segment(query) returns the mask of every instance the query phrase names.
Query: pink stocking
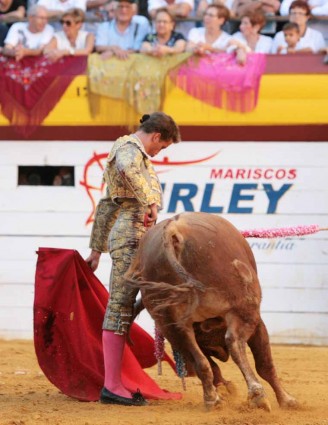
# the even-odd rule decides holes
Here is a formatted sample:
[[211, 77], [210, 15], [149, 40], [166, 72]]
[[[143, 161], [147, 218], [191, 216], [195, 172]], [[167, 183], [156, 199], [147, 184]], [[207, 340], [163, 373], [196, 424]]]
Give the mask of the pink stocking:
[[103, 330], [102, 337], [103, 349], [105, 372], [105, 380], [104, 385], [106, 389], [113, 393], [125, 397], [130, 398], [132, 397], [131, 393], [123, 385], [121, 379], [121, 370], [123, 354], [125, 342], [125, 335], [116, 334], [112, 331]]

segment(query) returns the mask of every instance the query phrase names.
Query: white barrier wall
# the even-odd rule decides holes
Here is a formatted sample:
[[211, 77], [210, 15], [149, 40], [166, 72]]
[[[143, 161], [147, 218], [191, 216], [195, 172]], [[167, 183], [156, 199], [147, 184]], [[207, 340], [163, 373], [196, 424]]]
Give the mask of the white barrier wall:
[[[32, 316], [36, 254], [37, 247], [56, 247], [77, 249], [85, 259], [89, 252], [88, 243], [91, 225], [86, 222], [92, 217], [93, 207], [101, 195], [102, 168], [112, 142], [13, 142], [0, 142], [0, 338], [32, 338], [33, 321]], [[171, 147], [155, 158], [155, 166], [163, 185], [165, 208], [161, 215], [161, 220], [183, 211], [202, 211], [221, 214], [241, 230], [315, 224], [328, 228], [328, 172], [327, 167], [328, 143], [304, 142], [283, 143], [221, 142], [183, 142]], [[327, 232], [322, 231], [309, 236], [278, 239], [248, 239], [257, 260], [263, 292], [262, 313], [270, 334], [272, 342], [328, 345], [328, 257]], [[75, 166], [75, 186], [18, 186], [18, 166]], [[107, 287], [110, 268], [109, 256], [104, 253], [97, 275]], [[147, 314], [142, 314], [139, 322], [148, 332], [153, 332], [153, 324]]]

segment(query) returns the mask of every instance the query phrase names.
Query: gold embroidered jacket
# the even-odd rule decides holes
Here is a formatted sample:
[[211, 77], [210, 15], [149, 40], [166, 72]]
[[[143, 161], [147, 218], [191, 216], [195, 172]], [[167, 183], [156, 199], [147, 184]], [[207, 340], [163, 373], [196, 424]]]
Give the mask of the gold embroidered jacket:
[[148, 158], [142, 143], [133, 135], [120, 137], [115, 143], [107, 159], [106, 167], [103, 178], [107, 186], [106, 191], [106, 196], [99, 201], [96, 211], [90, 241], [90, 248], [102, 252], [108, 252], [108, 239], [109, 233], [116, 220], [119, 213], [120, 201], [126, 199], [136, 199], [142, 207], [146, 210], [147, 206], [156, 203], [160, 210], [162, 207], [162, 191], [158, 178], [151, 162]]

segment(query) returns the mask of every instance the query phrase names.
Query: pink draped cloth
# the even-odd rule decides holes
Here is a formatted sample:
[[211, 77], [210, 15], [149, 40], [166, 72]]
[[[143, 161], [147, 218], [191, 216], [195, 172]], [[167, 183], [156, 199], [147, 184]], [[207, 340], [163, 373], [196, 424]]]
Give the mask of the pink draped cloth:
[[256, 107], [258, 98], [261, 77], [265, 69], [266, 57], [264, 54], [251, 53], [247, 55], [247, 63], [243, 66], [236, 63], [235, 54], [219, 53], [200, 57], [193, 56], [185, 63], [177, 69], [170, 73], [171, 78], [177, 86], [192, 96], [204, 102], [216, 107], [238, 112], [250, 112]]

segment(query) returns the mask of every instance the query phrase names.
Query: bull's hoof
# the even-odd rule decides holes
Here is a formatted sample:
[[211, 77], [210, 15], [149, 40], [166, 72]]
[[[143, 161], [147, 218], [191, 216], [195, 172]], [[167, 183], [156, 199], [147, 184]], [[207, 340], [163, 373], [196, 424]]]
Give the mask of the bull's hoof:
[[219, 396], [217, 394], [215, 400], [204, 400], [205, 407], [206, 411], [211, 411], [215, 408], [221, 404], [221, 400]]
[[248, 403], [251, 408], [259, 408], [269, 412], [271, 412], [271, 406], [269, 400], [264, 396], [259, 396], [261, 397], [256, 397], [248, 400]]
[[279, 402], [279, 406], [284, 409], [295, 409], [299, 408], [299, 404], [297, 400], [293, 397], [288, 395], [289, 396], [285, 398]]
[[269, 412], [271, 412], [271, 406], [269, 401], [267, 398], [263, 388], [260, 386], [255, 386], [250, 390], [248, 398], [248, 403], [251, 408], [259, 408]]

